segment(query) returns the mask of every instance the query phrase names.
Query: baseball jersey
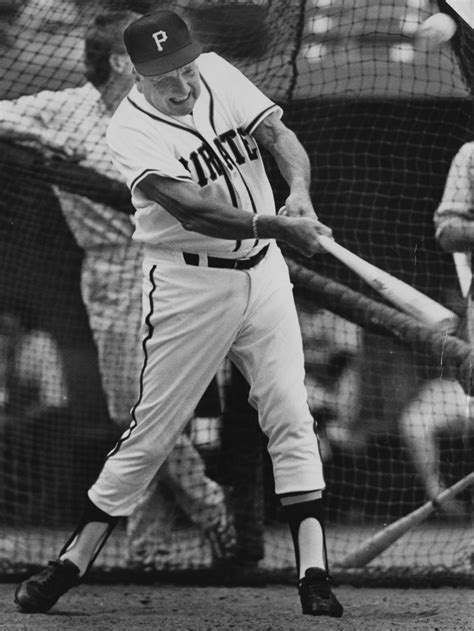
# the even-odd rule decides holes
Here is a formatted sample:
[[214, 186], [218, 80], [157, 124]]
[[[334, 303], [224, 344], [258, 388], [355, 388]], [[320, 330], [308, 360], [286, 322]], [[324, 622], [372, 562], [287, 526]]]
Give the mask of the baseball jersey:
[[160, 205], [143, 194], [138, 185], [149, 173], [184, 182], [194, 182], [200, 187], [204, 196], [252, 213], [275, 214], [275, 203], [259, 149], [252, 133], [266, 116], [273, 112], [282, 115], [281, 109], [266, 96], [237, 69], [215, 53], [206, 53], [196, 59], [201, 79], [201, 92], [190, 117], [174, 117], [163, 114], [146, 101], [145, 97], [134, 87], [115, 112], [108, 127], [107, 136], [114, 162], [125, 178], [132, 192], [132, 202], [135, 208], [136, 229], [133, 238], [148, 245], [151, 250], [156, 246], [191, 252], [204, 252], [238, 258], [251, 255], [269, 241], [248, 239], [241, 241], [215, 238], [184, 229], [180, 223]]
[[[57, 91], [45, 90], [33, 95], [24, 96], [12, 101], [0, 100], [0, 125], [6, 124], [14, 127], [16, 121], [21, 122], [22, 126], [28, 125], [30, 131], [41, 142], [44, 131], [55, 134], [58, 139], [84, 154], [84, 158], [80, 160], [80, 165], [94, 169], [101, 174], [117, 180], [124, 181], [112, 162], [105, 135], [110, 118], [99, 92], [92, 84], [88, 83], [81, 87]], [[130, 239], [134, 229], [132, 218], [109, 207], [55, 186], [54, 189], [58, 197], [66, 220], [79, 246], [87, 250], [92, 247], [114, 245], [127, 243]]]

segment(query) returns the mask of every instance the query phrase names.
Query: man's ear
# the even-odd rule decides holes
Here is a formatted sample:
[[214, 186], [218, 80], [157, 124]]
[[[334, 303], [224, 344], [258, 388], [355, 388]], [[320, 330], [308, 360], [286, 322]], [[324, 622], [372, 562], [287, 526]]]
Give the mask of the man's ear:
[[141, 78], [140, 74], [133, 68], [133, 75], [135, 82], [135, 84], [139, 92], [142, 93], [143, 91], [142, 85]]
[[109, 58], [109, 62], [111, 67], [113, 71], [119, 74], [132, 74], [133, 66], [127, 54], [112, 53]]

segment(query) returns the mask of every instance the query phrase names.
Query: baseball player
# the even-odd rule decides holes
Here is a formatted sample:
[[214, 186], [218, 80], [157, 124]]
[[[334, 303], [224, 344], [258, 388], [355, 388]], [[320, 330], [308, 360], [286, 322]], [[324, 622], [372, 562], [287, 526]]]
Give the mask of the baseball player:
[[[224, 358], [228, 355], [250, 384], [250, 402], [258, 410], [260, 426], [267, 436], [277, 494], [287, 517], [295, 548], [299, 591], [303, 614], [341, 617], [343, 609], [330, 588], [323, 521], [323, 470], [304, 383], [304, 360], [301, 336], [287, 267], [275, 240], [282, 240], [308, 257], [321, 251], [318, 236], [332, 231], [318, 221], [309, 195], [310, 167], [308, 156], [295, 136], [280, 120], [282, 111], [235, 68], [214, 53], [202, 54], [200, 45], [192, 39], [184, 21], [173, 11], [161, 11], [143, 16], [125, 29], [124, 41], [135, 72], [135, 85], [113, 114], [107, 133], [113, 160], [129, 184], [136, 213], [134, 239], [144, 247], [143, 282], [143, 361], [139, 379], [139, 398], [132, 410], [132, 421], [108, 457], [101, 472], [89, 491], [84, 515], [56, 561], [18, 586], [14, 598], [23, 612], [47, 611], [67, 589], [77, 584], [93, 562], [119, 518], [131, 514], [144, 491], [175, 444], [198, 401]], [[286, 202], [287, 216], [277, 216], [272, 192], [260, 153], [259, 144], [271, 151], [290, 189]]]
[[[131, 237], [133, 231], [132, 206], [120, 204], [118, 210], [112, 198], [122, 179], [110, 159], [105, 133], [112, 113], [133, 83], [131, 68], [122, 40], [122, 29], [140, 15], [125, 11], [99, 15], [87, 35], [85, 43], [88, 82], [81, 87], [56, 92], [46, 91], [14, 100], [0, 102], [0, 135], [33, 143], [47, 150], [66, 151], [72, 159], [80, 160], [81, 168], [89, 169], [87, 185], [93, 189], [92, 175], [94, 171], [110, 179], [109, 203], [100, 203], [89, 198], [87, 191], [78, 194], [59, 178], [55, 187], [64, 215], [77, 242], [85, 250], [81, 276], [81, 291], [98, 351], [101, 376], [111, 419], [123, 429], [128, 426], [130, 410], [137, 398], [138, 375], [140, 370], [141, 270], [143, 255], [141, 244], [132, 242]], [[177, 446], [170, 454], [151, 494], [147, 491], [140, 503], [140, 511], [151, 519], [146, 500], [155, 507], [160, 505], [152, 495], [163, 494], [163, 486], [173, 491], [185, 513], [202, 529], [209, 541], [214, 557], [220, 558], [232, 554], [233, 526], [227, 513], [224, 489], [206, 475], [203, 460], [185, 433], [178, 437]], [[143, 522], [138, 513], [129, 524], [130, 546], [134, 549], [134, 538], [140, 538]], [[163, 542], [169, 539], [167, 532], [162, 532]], [[83, 172], [72, 163], [72, 170]], [[58, 167], [64, 171], [64, 166], [58, 162]]]
[[[412, 457], [412, 461], [423, 482], [426, 494], [430, 499], [434, 499], [447, 487], [440, 474], [440, 458], [439, 437], [442, 433], [461, 436], [466, 440], [472, 435], [473, 404], [472, 397], [467, 397], [458, 381], [454, 379], [430, 380], [422, 385], [420, 390], [404, 409], [400, 419], [401, 435]], [[452, 253], [457, 271], [461, 291], [467, 302], [463, 335], [471, 344], [473, 339], [472, 279], [471, 256], [474, 243], [474, 142], [467, 142], [461, 146], [451, 163], [441, 201], [434, 214], [435, 236], [443, 250]], [[446, 512], [459, 515], [465, 514], [465, 510], [459, 500], [453, 500], [442, 507]]]

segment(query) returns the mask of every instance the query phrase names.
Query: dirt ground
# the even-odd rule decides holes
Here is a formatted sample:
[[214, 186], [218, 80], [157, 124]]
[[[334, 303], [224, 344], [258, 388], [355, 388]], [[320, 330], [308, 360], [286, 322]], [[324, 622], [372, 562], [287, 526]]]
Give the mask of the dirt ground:
[[285, 585], [272, 585], [264, 587], [198, 587], [163, 585], [82, 585], [66, 594], [48, 614], [23, 614], [18, 612], [12, 600], [14, 584], [0, 584], [0, 630], [5, 631], [55, 631], [59, 630], [104, 631], [211, 631], [215, 630], [250, 631], [301, 631], [312, 629], [351, 631], [387, 631], [391, 630], [418, 631], [471, 631], [474, 617], [474, 593], [467, 588], [395, 589], [357, 588], [342, 585], [335, 589], [346, 610], [342, 619], [316, 618], [301, 615], [295, 587]]

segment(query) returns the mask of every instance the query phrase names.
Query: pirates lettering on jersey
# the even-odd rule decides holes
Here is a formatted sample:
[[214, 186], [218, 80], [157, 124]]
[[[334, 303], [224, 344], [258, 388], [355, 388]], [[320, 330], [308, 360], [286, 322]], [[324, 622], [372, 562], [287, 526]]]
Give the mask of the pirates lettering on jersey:
[[213, 146], [204, 141], [198, 149], [191, 152], [187, 158], [182, 157], [178, 159], [183, 165], [194, 177], [200, 187], [206, 186], [210, 181], [214, 181], [224, 174], [224, 169], [231, 171], [247, 162], [258, 160], [258, 150], [255, 140], [244, 129], [240, 128], [227, 130], [214, 139]]

